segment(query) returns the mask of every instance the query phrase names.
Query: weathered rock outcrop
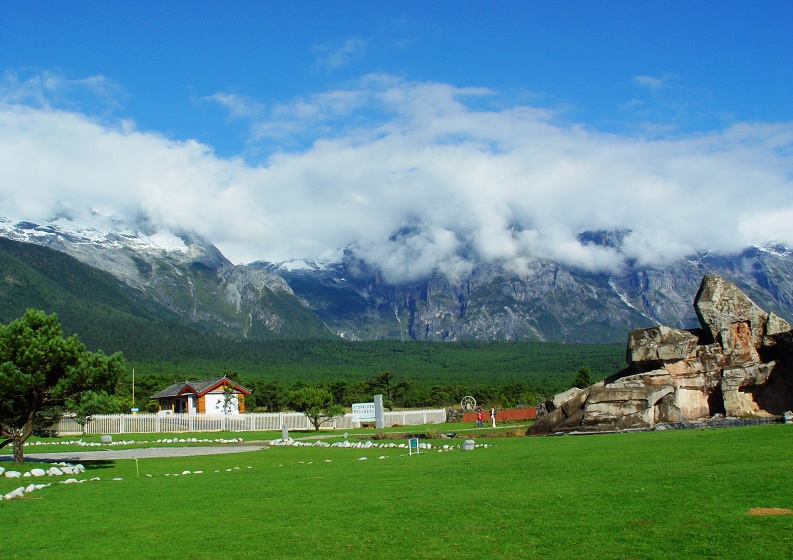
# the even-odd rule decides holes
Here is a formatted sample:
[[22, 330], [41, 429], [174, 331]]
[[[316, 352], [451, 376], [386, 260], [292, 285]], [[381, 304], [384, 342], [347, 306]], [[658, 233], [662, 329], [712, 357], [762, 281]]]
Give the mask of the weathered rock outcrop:
[[787, 321], [760, 308], [733, 284], [715, 276], [707, 275], [703, 279], [693, 305], [702, 328], [690, 331], [661, 326], [633, 330], [629, 333], [626, 354], [628, 365], [626, 369], [584, 390], [574, 389], [561, 394], [545, 406], [551, 411], [536, 423], [531, 432], [598, 431], [653, 427], [657, 424], [700, 419], [722, 414], [730, 417], [779, 415], [793, 408], [793, 331]]

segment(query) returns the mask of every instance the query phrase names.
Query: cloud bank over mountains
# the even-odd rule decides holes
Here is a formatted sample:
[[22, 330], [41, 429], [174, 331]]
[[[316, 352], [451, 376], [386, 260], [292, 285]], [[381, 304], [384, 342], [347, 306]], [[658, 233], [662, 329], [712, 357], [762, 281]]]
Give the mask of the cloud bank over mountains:
[[[697, 251], [731, 251], [772, 241], [793, 246], [793, 123], [737, 123], [720, 130], [693, 135], [653, 135], [605, 133], [567, 120], [565, 113], [506, 101], [495, 91], [427, 82], [411, 82], [386, 75], [371, 75], [333, 91], [322, 92], [281, 105], [221, 92], [201, 101], [222, 106], [249, 131], [248, 151], [235, 158], [219, 158], [208, 145], [137, 129], [134, 123], [63, 101], [63, 88], [93, 90], [101, 105], [114, 87], [100, 76], [73, 83], [41, 80], [37, 84], [7, 75], [0, 88], [0, 216], [43, 221], [60, 214], [84, 219], [87, 209], [132, 221], [144, 218], [155, 228], [196, 231], [211, 240], [234, 262], [330, 257], [348, 245], [392, 280], [414, 279], [438, 269], [463, 276], [477, 261], [500, 261], [519, 271], [533, 258], [547, 258], [592, 271], [620, 269], [629, 258], [643, 265], [663, 265]], [[579, 233], [591, 230], [629, 230], [621, 250], [579, 242]]]

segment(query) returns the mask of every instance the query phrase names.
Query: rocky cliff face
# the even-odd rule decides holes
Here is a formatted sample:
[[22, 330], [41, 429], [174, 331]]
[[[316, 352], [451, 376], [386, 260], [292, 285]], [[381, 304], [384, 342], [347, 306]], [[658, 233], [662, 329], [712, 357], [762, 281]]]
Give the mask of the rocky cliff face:
[[721, 414], [731, 417], [780, 415], [793, 407], [793, 334], [790, 324], [773, 313], [765, 312], [733, 284], [715, 276], [705, 275], [693, 304], [702, 328], [689, 331], [662, 326], [633, 330], [629, 333], [626, 354], [628, 368], [586, 389], [573, 389], [556, 397], [547, 407], [552, 410], [532, 428], [533, 433], [564, 431], [596, 431], [635, 428], [648, 428], [660, 423], [699, 419]]
[[[477, 265], [467, 277], [453, 278], [437, 271], [424, 279], [393, 284], [349, 250], [337, 263], [303, 261], [233, 265], [209, 242], [189, 233], [165, 234], [117, 225], [101, 231], [58, 220], [42, 225], [24, 222], [15, 224], [0, 219], [0, 236], [44, 245], [67, 253], [92, 266], [108, 271], [142, 296], [165, 306], [190, 321], [224, 336], [256, 338], [339, 336], [348, 339], [392, 339], [442, 341], [477, 340], [493, 341], [524, 340], [582, 343], [622, 341], [627, 330], [661, 323], [680, 329], [696, 327], [698, 318], [690, 305], [703, 274], [716, 274], [735, 283], [756, 302], [780, 316], [793, 319], [793, 253], [781, 247], [751, 248], [737, 255], [698, 255], [661, 269], [629, 267], [617, 274], [593, 274], [536, 258], [518, 272], [494, 263]], [[584, 241], [618, 243], [619, 239], [591, 238]]]
[[349, 339], [390, 338], [442, 341], [451, 340], [527, 340], [573, 342], [614, 342], [624, 340], [624, 333], [631, 329], [660, 323], [679, 328], [691, 328], [697, 325], [697, 317], [690, 304], [704, 274], [716, 274], [736, 283], [755, 300], [782, 316], [793, 317], [793, 255], [787, 250], [772, 247], [763, 249], [752, 248], [733, 256], [702, 255], [676, 263], [664, 269], [634, 268], [619, 274], [594, 274], [568, 268], [552, 261], [534, 260], [520, 274], [496, 264], [481, 264], [466, 278], [454, 279], [437, 272], [420, 281], [397, 284], [386, 283], [378, 273], [348, 254], [344, 260], [331, 267], [290, 270], [271, 265], [334, 332]]

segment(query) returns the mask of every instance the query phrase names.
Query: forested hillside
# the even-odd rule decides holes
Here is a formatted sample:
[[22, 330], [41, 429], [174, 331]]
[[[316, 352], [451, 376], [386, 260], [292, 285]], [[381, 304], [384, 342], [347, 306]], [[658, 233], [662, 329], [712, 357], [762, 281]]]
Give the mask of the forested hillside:
[[150, 377], [145, 389], [150, 391], [173, 382], [227, 375], [254, 390], [253, 406], [278, 410], [287, 405], [289, 390], [308, 384], [321, 386], [331, 391], [339, 404], [349, 406], [352, 402], [369, 401], [376, 391], [388, 395], [394, 406], [446, 406], [458, 402], [462, 396], [473, 394], [479, 400], [492, 401], [504, 406], [527, 404], [569, 388], [580, 368], [589, 367], [595, 380], [624, 368], [624, 345], [573, 345], [538, 343], [442, 343], [383, 341], [348, 342], [344, 341], [274, 341], [254, 343], [237, 342], [224, 345], [216, 356], [190, 357], [165, 361], [135, 362], [136, 374]]
[[208, 337], [181, 321], [166, 308], [146, 300], [144, 296], [123, 285], [110, 274], [88, 266], [65, 254], [40, 246], [0, 238], [0, 322], [6, 323], [20, 316], [30, 307], [57, 314], [66, 335], [77, 333], [90, 350], [101, 349], [107, 353], [122, 351], [128, 359], [144, 359], [160, 356], [173, 356], [173, 348], [197, 349], [205, 346]]

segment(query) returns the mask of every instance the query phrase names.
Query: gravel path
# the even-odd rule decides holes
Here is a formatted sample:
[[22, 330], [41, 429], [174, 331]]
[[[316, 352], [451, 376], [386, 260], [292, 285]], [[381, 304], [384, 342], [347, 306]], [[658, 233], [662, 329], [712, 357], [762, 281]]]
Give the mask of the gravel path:
[[[257, 445], [227, 446], [187, 447], [159, 447], [94, 451], [85, 451], [54, 453], [25, 453], [25, 460], [57, 462], [58, 461], [72, 462], [95, 461], [144, 458], [179, 457], [237, 453], [257, 451], [269, 448], [265, 445]], [[2, 456], [0, 460], [12, 460], [12, 456]]]

